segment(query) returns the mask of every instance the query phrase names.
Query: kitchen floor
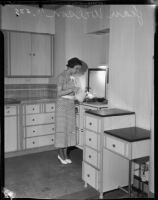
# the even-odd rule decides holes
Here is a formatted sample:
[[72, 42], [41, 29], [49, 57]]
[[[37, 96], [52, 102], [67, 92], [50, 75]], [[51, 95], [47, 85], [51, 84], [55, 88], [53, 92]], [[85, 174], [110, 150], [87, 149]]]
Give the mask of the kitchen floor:
[[[5, 159], [5, 187], [10, 190], [16, 193], [16, 198], [27, 198], [50, 199], [98, 199], [99, 193], [91, 187], [84, 188], [84, 183], [82, 180], [82, 150], [75, 148], [71, 150], [70, 155], [72, 159], [72, 164], [63, 165], [58, 161], [57, 156], [57, 150], [50, 151], [9, 158]], [[124, 192], [119, 190], [114, 191], [110, 192], [104, 194], [104, 198], [114, 199], [119, 198], [126, 198], [127, 196]]]

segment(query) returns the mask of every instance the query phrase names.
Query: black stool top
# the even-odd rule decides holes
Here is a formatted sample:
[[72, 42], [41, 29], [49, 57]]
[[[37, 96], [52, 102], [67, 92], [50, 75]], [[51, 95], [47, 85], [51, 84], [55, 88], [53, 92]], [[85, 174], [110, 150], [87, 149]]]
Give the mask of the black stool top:
[[145, 163], [149, 161], [149, 156], [145, 156], [145, 157], [135, 159], [132, 161], [140, 165]]
[[150, 139], [150, 131], [142, 128], [136, 127], [128, 127], [126, 128], [115, 129], [109, 130], [104, 131], [104, 133], [114, 136], [121, 139], [125, 140], [129, 142], [134, 142], [143, 140]]

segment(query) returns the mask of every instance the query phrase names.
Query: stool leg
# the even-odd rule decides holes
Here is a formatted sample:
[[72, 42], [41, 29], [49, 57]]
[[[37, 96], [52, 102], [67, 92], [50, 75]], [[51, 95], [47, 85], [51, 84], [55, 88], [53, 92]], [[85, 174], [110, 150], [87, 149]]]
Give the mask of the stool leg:
[[129, 160], [129, 179], [128, 188], [129, 196], [131, 199], [131, 180], [132, 166], [132, 160]]
[[[141, 180], [141, 163], [139, 166], [139, 177]], [[139, 195], [137, 196], [140, 196], [141, 188], [141, 181], [139, 181]]]

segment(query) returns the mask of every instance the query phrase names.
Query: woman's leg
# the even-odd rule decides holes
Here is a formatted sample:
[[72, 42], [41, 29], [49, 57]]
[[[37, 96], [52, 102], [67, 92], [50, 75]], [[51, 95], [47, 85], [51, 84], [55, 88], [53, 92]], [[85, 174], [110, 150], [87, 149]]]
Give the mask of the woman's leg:
[[64, 158], [67, 159], [67, 148], [63, 148], [63, 150]]
[[65, 160], [64, 148], [60, 148], [58, 151], [59, 156], [64, 160]]
[[64, 154], [65, 158], [68, 163], [72, 163], [72, 162], [68, 153], [68, 148], [64, 148]]

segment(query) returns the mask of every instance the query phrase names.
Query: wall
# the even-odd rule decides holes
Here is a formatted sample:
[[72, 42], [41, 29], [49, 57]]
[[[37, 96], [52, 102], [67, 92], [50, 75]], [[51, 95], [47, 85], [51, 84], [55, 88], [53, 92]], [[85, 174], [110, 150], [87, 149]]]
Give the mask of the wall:
[[[49, 83], [55, 83], [55, 77], [62, 72], [65, 67], [66, 63], [65, 58], [66, 51], [65, 53], [65, 37], [66, 23], [66, 19], [60, 16], [61, 17], [56, 16], [55, 23], [56, 34], [54, 36], [54, 48], [53, 46], [54, 52], [54, 75], [53, 77], [49, 79]], [[63, 12], [64, 7], [56, 10], [58, 11], [56, 12]]]
[[[110, 81], [109, 88], [109, 99], [110, 103], [118, 107], [135, 111], [136, 113], [136, 125], [147, 129], [151, 129], [151, 116], [153, 84], [153, 66], [154, 44], [154, 9], [152, 6], [142, 5], [133, 6], [131, 5], [112, 5], [110, 12], [110, 39], [109, 62], [110, 73], [109, 80]], [[154, 192], [153, 184], [155, 179], [150, 180], [150, 190]], [[154, 165], [153, 152], [152, 151], [151, 158], [151, 162], [152, 166]], [[153, 140], [154, 135], [154, 131], [151, 131], [151, 136]], [[154, 172], [152, 167], [151, 171], [152, 177]]]
[[[55, 68], [55, 72], [56, 70], [55, 76], [61, 71], [67, 68], [65, 66], [66, 64], [68, 59], [72, 58], [73, 57], [77, 57], [86, 62], [90, 68], [94, 68], [101, 64], [108, 64], [109, 50], [109, 34], [100, 35], [88, 34], [85, 33], [86, 20], [82, 17], [78, 18], [74, 16], [72, 17], [64, 17], [61, 15], [60, 17], [56, 17], [56, 21], [60, 23], [56, 23], [56, 35], [60, 34], [59, 35], [60, 36], [55, 36], [55, 38], [59, 37], [58, 44], [55, 40], [56, 46], [55, 44], [55, 49], [58, 48], [61, 53], [65, 55], [65, 60], [63, 55], [61, 59], [64, 65], [59, 67], [58, 61], [59, 63], [60, 61], [55, 57], [56, 61]], [[77, 7], [73, 6], [69, 7], [64, 6], [61, 10], [60, 8], [60, 14], [63, 10], [68, 13], [71, 9], [74, 13], [79, 13], [80, 9]], [[61, 29], [64, 34], [62, 34], [62, 39], [60, 40], [61, 33], [60, 33]], [[64, 45], [63, 39], [65, 33], [65, 48]], [[64, 47], [65, 49], [65, 54], [64, 53]], [[57, 67], [58, 65], [58, 71], [57, 69], [56, 71]], [[63, 23], [65, 23], [65, 27], [64, 25]], [[82, 10], [84, 11], [83, 7]], [[62, 48], [62, 50], [59, 49]]]

